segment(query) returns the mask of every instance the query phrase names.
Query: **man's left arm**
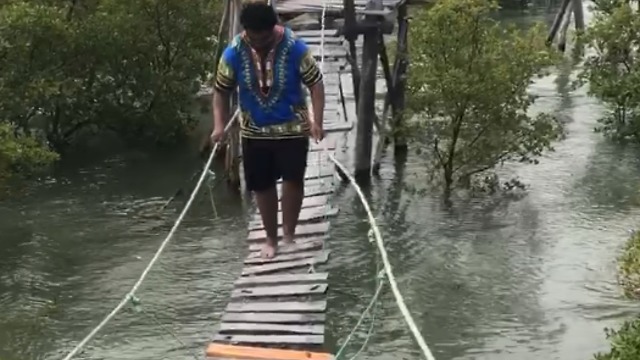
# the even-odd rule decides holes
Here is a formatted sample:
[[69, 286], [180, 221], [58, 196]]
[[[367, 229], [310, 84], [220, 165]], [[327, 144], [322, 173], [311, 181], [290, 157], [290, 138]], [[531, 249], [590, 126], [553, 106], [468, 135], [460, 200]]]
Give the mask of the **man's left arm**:
[[323, 81], [323, 75], [309, 48], [303, 42], [302, 45], [304, 49], [301, 61], [300, 62], [300, 71], [303, 83], [307, 86], [310, 92], [314, 118], [313, 119], [314, 123], [322, 129], [323, 127], [323, 118], [325, 103], [325, 91]]

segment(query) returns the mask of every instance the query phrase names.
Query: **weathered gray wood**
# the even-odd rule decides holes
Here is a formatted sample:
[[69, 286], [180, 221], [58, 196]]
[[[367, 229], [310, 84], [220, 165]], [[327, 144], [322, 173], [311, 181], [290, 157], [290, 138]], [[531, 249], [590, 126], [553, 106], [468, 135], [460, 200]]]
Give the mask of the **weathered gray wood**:
[[249, 276], [240, 278], [233, 284], [236, 286], [251, 286], [273, 284], [303, 283], [322, 282], [326, 282], [328, 278], [328, 273], [324, 272], [320, 273], [313, 273], [291, 274], [265, 275], [259, 276]]
[[[324, 206], [328, 203], [328, 196], [323, 194], [320, 195], [308, 194], [305, 191], [305, 196], [306, 196], [303, 200], [302, 204], [302, 208], [312, 208]], [[282, 211], [282, 203], [280, 200], [277, 205], [279, 206], [278, 211]], [[256, 213], [255, 217], [258, 218], [260, 213], [258, 208], [256, 208]], [[328, 187], [324, 186], [324, 191], [329, 191]], [[318, 188], [318, 191], [321, 191], [323, 189]]]
[[[280, 262], [296, 260], [301, 259], [310, 258], [322, 255], [322, 251], [308, 251], [304, 252], [301, 252], [285, 254], [277, 254], [275, 257], [266, 259], [261, 257], [259, 252], [255, 253], [251, 253], [249, 257], [243, 262], [246, 264], [260, 264]], [[328, 252], [330, 250], [324, 250]]]
[[250, 298], [263, 297], [286, 296], [295, 296], [308, 295], [323, 294], [327, 291], [328, 285], [326, 284], [301, 284], [297, 285], [262, 286], [260, 287], [242, 288], [233, 290], [231, 297], [234, 298]]
[[[336, 216], [338, 213], [338, 209], [329, 207], [317, 207], [313, 208], [307, 208], [301, 209], [298, 219], [298, 223], [314, 220]], [[248, 230], [259, 230], [264, 228], [260, 214], [257, 214], [248, 225]], [[278, 212], [278, 226], [282, 226], [283, 220], [282, 212]]]
[[325, 146], [328, 150], [333, 150], [336, 148], [336, 144], [335, 140], [332, 140], [326, 139], [321, 142], [316, 144], [313, 140], [310, 143], [309, 150], [312, 151], [320, 150], [324, 150]]
[[[326, 166], [323, 168], [321, 168], [320, 174], [320, 178], [326, 178], [334, 176], [334, 171], [333, 167]], [[318, 178], [318, 172], [317, 168], [310, 168], [308, 167], [306, 172], [305, 175], [305, 180], [312, 180]], [[279, 179], [276, 183], [281, 184], [282, 183], [282, 179]]]
[[330, 254], [326, 252], [321, 255], [317, 257], [284, 262], [272, 263], [245, 267], [242, 272], [242, 276], [265, 274], [280, 271], [293, 269], [307, 266], [314, 265], [323, 264], [327, 262]]
[[301, 344], [320, 345], [324, 344], [324, 335], [223, 335], [219, 334], [214, 337], [214, 341], [218, 342], [255, 344]]
[[[305, 201], [307, 197], [314, 197], [320, 195], [327, 195], [333, 193], [333, 184], [332, 182], [333, 178], [325, 178], [326, 184], [321, 184], [323, 183], [312, 185], [314, 184], [309, 184], [305, 185], [305, 200], [303, 200], [303, 206], [305, 205]], [[278, 191], [279, 199], [281, 199], [282, 195], [281, 182], [276, 185]]]
[[294, 33], [296, 36], [304, 38], [313, 37], [320, 38], [324, 32], [324, 35], [325, 39], [330, 38], [340, 38], [336, 29], [325, 29], [324, 31], [320, 30], [295, 30]]
[[294, 313], [307, 312], [314, 313], [325, 312], [327, 304], [326, 300], [322, 300], [320, 301], [303, 302], [295, 301], [273, 302], [249, 302], [251, 303], [233, 302], [229, 303], [226, 309], [227, 312], [271, 312]]
[[222, 333], [286, 333], [299, 334], [313, 334], [320, 335], [324, 334], [324, 325], [320, 324], [310, 324], [300, 325], [288, 324], [266, 323], [249, 323], [245, 322], [231, 323], [223, 323], [220, 326], [219, 332]]
[[249, 313], [225, 313], [222, 317], [220, 322], [224, 323], [244, 322], [261, 323], [296, 324], [324, 323], [326, 319], [325, 314], [306, 313], [259, 313], [251, 312]]
[[324, 130], [326, 132], [337, 132], [348, 131], [352, 129], [354, 124], [352, 123], [354, 122], [348, 121], [350, 122], [345, 122], [337, 123], [334, 125], [327, 126]]
[[[325, 234], [329, 231], [329, 222], [323, 222], [321, 223], [304, 224], [296, 226], [296, 237]], [[250, 231], [247, 240], [253, 242], [263, 240], [266, 238], [266, 232], [263, 230], [258, 230], [254, 231]], [[278, 228], [278, 238], [282, 238], [283, 234], [282, 228]]]
[[[294, 244], [290, 244], [280, 243], [278, 247], [278, 254], [285, 254], [298, 252], [302, 251], [306, 251], [323, 247], [324, 241], [329, 237], [325, 236], [319, 237], [311, 237], [307, 238], [297, 239]], [[262, 248], [262, 243], [254, 243], [249, 245], [249, 251], [251, 252], [248, 257], [251, 258], [260, 256], [260, 251]]]
[[357, 105], [357, 124], [355, 158], [355, 177], [359, 180], [369, 181], [371, 167], [373, 121], [375, 117], [376, 74], [378, 59], [378, 33], [370, 31], [364, 34], [364, 45], [362, 61], [362, 69], [359, 89], [360, 93]]

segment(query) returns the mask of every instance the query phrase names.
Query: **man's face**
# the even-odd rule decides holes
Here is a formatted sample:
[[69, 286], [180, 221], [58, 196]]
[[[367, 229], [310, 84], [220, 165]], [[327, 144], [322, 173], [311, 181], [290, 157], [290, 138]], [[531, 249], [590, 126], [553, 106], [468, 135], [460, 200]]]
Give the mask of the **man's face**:
[[248, 39], [252, 46], [257, 50], [264, 50], [268, 48], [272, 45], [274, 38], [274, 34], [273, 30], [263, 31], [259, 32], [248, 30], [246, 32]]

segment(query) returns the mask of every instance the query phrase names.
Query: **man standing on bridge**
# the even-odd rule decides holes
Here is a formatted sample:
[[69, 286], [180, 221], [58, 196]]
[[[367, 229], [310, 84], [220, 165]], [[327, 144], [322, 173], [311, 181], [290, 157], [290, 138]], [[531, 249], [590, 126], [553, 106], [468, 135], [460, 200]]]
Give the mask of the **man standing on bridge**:
[[[267, 259], [275, 256], [278, 244], [278, 197], [276, 187], [277, 180], [282, 178], [283, 241], [288, 244], [293, 242], [304, 193], [304, 181], [310, 135], [317, 143], [323, 139], [324, 86], [321, 72], [307, 45], [293, 34], [291, 30], [279, 25], [277, 15], [266, 0], [245, 0], [239, 17], [244, 31], [233, 39], [222, 54], [215, 79], [213, 104], [214, 128], [211, 138], [213, 142], [220, 142], [224, 135], [224, 127], [229, 118], [230, 94], [238, 87], [244, 174], [248, 190], [254, 192], [267, 237], [261, 253]], [[310, 119], [303, 85], [309, 89], [314, 117]]]

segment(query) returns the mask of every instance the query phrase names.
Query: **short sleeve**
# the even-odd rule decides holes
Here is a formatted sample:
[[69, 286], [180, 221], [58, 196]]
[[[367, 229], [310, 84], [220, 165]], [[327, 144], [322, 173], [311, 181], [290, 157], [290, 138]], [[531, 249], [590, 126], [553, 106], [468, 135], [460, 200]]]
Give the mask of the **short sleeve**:
[[311, 50], [304, 41], [300, 39], [296, 39], [296, 45], [298, 52], [300, 55], [300, 68], [299, 68], [301, 76], [303, 82], [306, 86], [310, 87], [316, 84], [321, 81], [323, 77], [317, 62], [316, 61], [311, 52]]
[[236, 80], [235, 65], [236, 59], [235, 50], [232, 46], [228, 46], [223, 53], [221, 57], [219, 62], [216, 76], [214, 86], [216, 90], [224, 92], [229, 92], [233, 91], [236, 85]]

